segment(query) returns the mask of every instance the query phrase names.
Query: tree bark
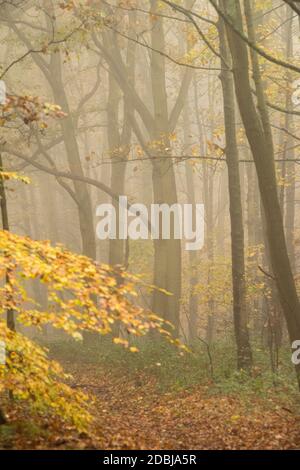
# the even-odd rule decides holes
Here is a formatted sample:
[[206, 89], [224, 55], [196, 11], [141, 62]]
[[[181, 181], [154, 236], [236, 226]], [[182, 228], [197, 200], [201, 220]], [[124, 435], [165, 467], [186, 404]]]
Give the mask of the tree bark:
[[[152, 52], [151, 57], [151, 73], [152, 93], [154, 113], [154, 131], [151, 136], [153, 142], [158, 142], [156, 148], [157, 154], [161, 156], [161, 160], [153, 160], [153, 171], [152, 176], [153, 186], [154, 204], [160, 204], [165, 203], [171, 206], [178, 202], [174, 169], [172, 162], [164, 157], [169, 155], [170, 144], [169, 135], [169, 126], [168, 103], [166, 88], [165, 64], [165, 60], [162, 55]], [[154, 284], [160, 288], [168, 291], [173, 295], [167, 296], [156, 289], [153, 294], [153, 310], [162, 316], [174, 325], [176, 334], [179, 332], [179, 324], [181, 288], [181, 242], [171, 234], [171, 240], [165, 240], [160, 239], [154, 241]], [[157, 17], [151, 32], [151, 45], [153, 49], [165, 51], [163, 21], [161, 17]], [[154, 16], [157, 11], [158, 4], [157, 0], [151, 0], [151, 11]]]
[[[284, 313], [291, 342], [300, 338], [300, 305], [288, 255], [278, 194], [275, 169], [273, 145], [270, 141], [271, 135], [266, 118], [268, 119], [267, 111], [264, 105], [264, 95], [261, 89], [256, 85], [259, 104], [259, 114], [256, 108], [252, 93], [249, 75], [249, 64], [247, 46], [241, 37], [227, 24], [226, 29], [233, 62], [233, 71], [236, 94], [241, 115], [255, 163], [266, 221], [267, 238], [269, 242], [270, 256], [281, 303]], [[231, 19], [239, 30], [243, 31], [242, 15], [240, 2], [235, 0], [228, 0], [222, 3]], [[297, 379], [300, 387], [300, 366], [296, 366]], [[258, 70], [256, 71], [259, 80]]]
[[[189, 251], [189, 290], [188, 313], [188, 342], [193, 343], [197, 340], [198, 330], [198, 303], [199, 299], [195, 290], [198, 281], [197, 270], [199, 259], [198, 252]], [[187, 197], [187, 202], [195, 207], [196, 201], [194, 176], [193, 169], [188, 160], [185, 164], [185, 170]], [[190, 108], [186, 102], [183, 112], [183, 116], [184, 150], [184, 154], [188, 154], [191, 146], [191, 138], [189, 137], [191, 133]]]
[[226, 158], [228, 173], [228, 178], [231, 232], [231, 250], [232, 272], [233, 298], [233, 312], [235, 332], [235, 336], [237, 348], [237, 365], [238, 369], [249, 369], [252, 364], [252, 355], [249, 335], [246, 297], [245, 270], [244, 230], [243, 219], [242, 201], [239, 166], [239, 157], [236, 134], [234, 85], [231, 71], [226, 70], [226, 63], [230, 63], [230, 55], [226, 39], [226, 33], [224, 21], [220, 18], [218, 23], [218, 27], [220, 43], [220, 52], [225, 61], [222, 61], [222, 70], [220, 76], [223, 92], [224, 113], [226, 144]]
[[[71, 112], [62, 79], [61, 62], [60, 53], [52, 53], [50, 69], [52, 73], [50, 83], [52, 89], [55, 102], [60, 105], [63, 111], [67, 113], [67, 117], [61, 120], [61, 127], [64, 138], [64, 143], [70, 172], [80, 176], [84, 176], [75, 130], [75, 126], [71, 114]], [[92, 259], [96, 259], [96, 246], [92, 207], [91, 200], [88, 188], [85, 183], [74, 181], [74, 189], [78, 208], [79, 224], [82, 241], [82, 253]]]
[[[119, 132], [119, 110], [121, 97], [121, 90], [113, 75], [113, 71], [109, 70], [109, 91], [107, 112], [108, 118], [107, 136], [112, 159], [111, 174], [111, 188], [113, 192], [121, 195], [125, 195], [125, 180], [127, 165], [127, 160], [129, 153], [132, 134], [132, 126], [130, 121], [130, 117], [133, 112], [133, 106], [130, 100], [124, 97], [123, 102], [123, 123], [122, 130]], [[126, 258], [126, 242], [118, 237], [114, 240], [110, 240], [109, 249], [109, 263], [112, 265], [125, 265], [129, 262]], [[126, 65], [128, 77], [128, 81], [134, 88], [135, 78], [135, 65], [136, 43], [128, 39]], [[136, 23], [136, 12], [129, 12], [129, 21], [130, 29], [134, 30]], [[118, 202], [113, 199], [113, 204], [115, 208], [117, 216], [117, 228], [119, 225], [119, 219]]]
[[[287, 246], [291, 264], [293, 272], [295, 269], [294, 232], [295, 228], [295, 196], [296, 192], [295, 169], [295, 162], [286, 162], [286, 176], [288, 184], [286, 190], [286, 204], [285, 223]], [[293, 57], [293, 15], [288, 5], [286, 15], [287, 15], [286, 34], [286, 56], [290, 61]], [[291, 74], [287, 70], [286, 75], [286, 109], [290, 111], [292, 110], [292, 103], [290, 93]], [[287, 134], [286, 143], [286, 148], [285, 155], [287, 159], [295, 159], [295, 152], [293, 146], [293, 139]], [[293, 133], [294, 123], [293, 115], [287, 113], [285, 117], [285, 129], [288, 131]]]
[[[7, 202], [6, 193], [3, 179], [0, 177], [0, 203], [1, 207], [2, 225], [3, 230], [10, 231], [9, 224]], [[7, 325], [10, 330], [16, 331], [15, 318], [14, 309], [7, 309]], [[6, 272], [6, 283], [10, 285], [10, 274], [8, 269]], [[3, 165], [2, 156], [0, 153], [0, 170], [3, 171]]]
[[[125, 99], [128, 99], [139, 116], [151, 142], [149, 147], [140, 128], [140, 122], [135, 118], [133, 111], [129, 116], [134, 132], [139, 140], [142, 147], [149, 157], [152, 164], [152, 179], [154, 199], [154, 203], [172, 205], [177, 203], [177, 194], [175, 174], [170, 154], [170, 142], [169, 135], [173, 132], [184, 105], [184, 101], [192, 78], [191, 70], [187, 70], [182, 81], [175, 105], [168, 114], [168, 100], [166, 88], [165, 65], [165, 58], [155, 50], [164, 51], [164, 32], [162, 15], [155, 15], [160, 4], [155, 0], [151, 0], [152, 21], [150, 30], [152, 47], [150, 63], [152, 109], [147, 107], [147, 100], [141, 98], [134, 87], [132, 87], [128, 79], [128, 73], [114, 33], [104, 30], [102, 36], [102, 43], [96, 35], [93, 36], [95, 43], [110, 66], [115, 79], [124, 93]], [[176, 334], [179, 330], [179, 321], [181, 286], [181, 242], [171, 237], [171, 240], [154, 240], [154, 284], [161, 288], [170, 292], [173, 296], [168, 296], [156, 289], [153, 295], [152, 308], [160, 315], [174, 324]], [[152, 155], [156, 158], [151, 160]]]

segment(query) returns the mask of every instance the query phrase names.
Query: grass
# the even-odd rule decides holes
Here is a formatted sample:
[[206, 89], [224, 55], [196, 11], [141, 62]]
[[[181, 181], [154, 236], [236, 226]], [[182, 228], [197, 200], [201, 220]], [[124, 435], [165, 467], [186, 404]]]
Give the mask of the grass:
[[154, 378], [159, 391], [175, 392], [201, 385], [207, 389], [207, 393], [214, 394], [238, 395], [250, 401], [254, 395], [263, 399], [269, 399], [274, 396], [288, 407], [300, 403], [300, 398], [288, 347], [280, 349], [278, 370], [275, 375], [270, 368], [269, 352], [253, 344], [254, 366], [250, 374], [244, 371], [236, 371], [235, 347], [232, 341], [214, 343], [210, 348], [211, 360], [210, 362], [206, 346], [200, 342], [191, 348], [191, 353], [180, 354], [177, 348], [167, 343], [157, 340], [135, 340], [135, 344], [139, 349], [139, 353], [132, 353], [120, 346], [113, 345], [109, 337], [102, 337], [90, 342], [89, 346], [72, 340], [58, 341], [47, 345], [50, 349], [52, 355], [62, 361], [68, 361], [98, 364], [105, 368], [134, 377], [144, 375]]
[[[206, 345], [200, 341], [191, 348], [191, 352], [182, 355], [176, 347], [156, 339], [140, 340], [135, 340], [134, 345], [138, 347], [140, 352], [132, 353], [120, 346], [113, 344], [110, 337], [94, 337], [87, 346], [83, 343], [68, 339], [53, 341], [45, 345], [50, 349], [50, 355], [62, 363], [83, 364], [91, 364], [99, 367], [102, 372], [109, 371], [117, 377], [124, 376], [134, 383], [145, 380], [146, 385], [149, 379], [156, 388], [158, 393], [171, 393], [175, 395], [185, 390], [190, 390], [203, 396], [229, 396], [240, 399], [250, 413], [260, 400], [263, 410], [274, 410], [283, 408], [292, 413], [300, 414], [300, 395], [298, 391], [289, 348], [281, 348], [279, 355], [279, 366], [276, 374], [271, 372], [269, 352], [253, 343], [252, 348], [254, 360], [254, 365], [250, 374], [244, 371], [236, 371], [236, 355], [234, 343], [231, 339], [213, 344], [210, 348], [211, 360], [209, 358]], [[0, 427], [0, 447], [9, 448], [14, 446], [17, 439], [22, 436], [31, 441], [47, 431], [38, 427], [32, 422], [22, 418], [16, 423]]]
[[34, 440], [42, 435], [46, 435], [46, 432], [40, 428], [37, 424], [31, 421], [26, 420], [22, 421], [18, 421], [13, 424], [9, 424], [0, 426], [0, 448], [9, 448], [13, 447], [16, 440], [21, 435], [26, 436], [26, 439], [30, 439]]

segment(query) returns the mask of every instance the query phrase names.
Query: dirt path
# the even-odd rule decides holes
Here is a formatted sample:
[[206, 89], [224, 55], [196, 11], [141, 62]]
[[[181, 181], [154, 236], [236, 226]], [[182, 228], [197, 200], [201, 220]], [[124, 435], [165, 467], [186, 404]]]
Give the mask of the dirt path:
[[73, 374], [71, 386], [77, 389], [81, 389], [95, 398], [91, 408], [95, 419], [90, 434], [79, 434], [71, 427], [62, 425], [61, 421], [51, 420], [40, 423], [36, 431], [32, 427], [32, 415], [13, 408], [9, 416], [9, 420], [14, 432], [10, 430], [0, 433], [0, 448], [29, 449], [144, 449], [152, 450], [163, 449], [291, 449], [300, 448], [300, 417], [295, 416], [281, 402], [276, 403], [276, 394], [263, 400], [253, 397], [247, 403], [238, 398], [218, 395], [212, 396], [207, 387], [200, 387], [180, 392], [160, 393], [155, 383], [155, 379], [127, 376], [107, 371], [96, 365], [64, 363], [65, 369]]
[[300, 419], [278, 404], [272, 403], [272, 410], [263, 401], [258, 399], [247, 404], [236, 398], [217, 396], [209, 396], [205, 387], [179, 393], [158, 393], [154, 383], [143, 379], [130, 379], [125, 376], [118, 376], [114, 373], [104, 372], [95, 366], [72, 367], [75, 385], [94, 395], [95, 399], [94, 407], [96, 422], [94, 430], [97, 436], [97, 447], [112, 449], [285, 449], [300, 448]]

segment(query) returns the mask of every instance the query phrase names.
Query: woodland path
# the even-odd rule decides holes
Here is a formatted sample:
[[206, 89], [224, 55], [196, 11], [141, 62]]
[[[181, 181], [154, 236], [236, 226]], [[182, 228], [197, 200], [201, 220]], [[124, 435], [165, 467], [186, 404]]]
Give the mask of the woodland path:
[[180, 392], [164, 393], [158, 392], [154, 379], [132, 378], [98, 370], [96, 366], [92, 365], [72, 371], [76, 384], [82, 384], [84, 390], [93, 394], [95, 398], [96, 433], [99, 437], [98, 445], [102, 448], [115, 449], [283, 449], [300, 448], [300, 418], [293, 415], [290, 410], [284, 408], [270, 399], [266, 408], [266, 401], [259, 399], [247, 402], [233, 397], [218, 395], [211, 396], [206, 387]]
[[220, 394], [211, 394], [212, 387], [196, 387], [190, 390], [166, 392], [159, 391], [154, 378], [137, 376], [133, 377], [102, 369], [100, 365], [64, 362], [65, 370], [72, 374], [71, 386], [93, 396], [94, 402], [91, 407], [94, 418], [91, 433], [78, 435], [72, 428], [67, 426], [63, 428], [61, 422], [48, 420], [34, 433], [28, 436], [20, 422], [29, 422], [32, 418], [31, 414], [22, 412], [21, 421], [19, 410], [12, 411], [9, 419], [15, 429], [15, 434], [4, 441], [0, 437], [0, 448], [29, 449], [122, 449], [126, 450], [141, 449], [153, 450], [166, 449], [188, 450], [203, 449], [300, 449], [300, 416], [296, 416], [280, 402], [276, 403], [276, 394], [263, 398], [254, 398], [247, 400]]

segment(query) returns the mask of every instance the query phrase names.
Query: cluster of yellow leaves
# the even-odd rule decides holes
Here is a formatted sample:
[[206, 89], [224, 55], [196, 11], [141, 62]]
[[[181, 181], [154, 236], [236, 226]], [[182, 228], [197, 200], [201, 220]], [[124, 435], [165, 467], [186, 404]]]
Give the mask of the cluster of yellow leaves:
[[115, 20], [114, 15], [110, 15], [100, 2], [96, 0], [64, 0], [58, 4], [58, 8], [64, 12], [64, 15], [69, 14], [70, 18], [74, 17], [74, 13], [76, 13], [76, 18], [82, 22], [80, 28], [83, 31], [88, 31], [89, 33], [94, 30], [98, 30], [103, 28], [104, 24], [113, 24]]
[[28, 184], [30, 183], [30, 179], [27, 177], [23, 175], [21, 175], [15, 172], [11, 172], [3, 171], [0, 170], [0, 181], [1, 179], [5, 181], [10, 180], [19, 181], [23, 183]]
[[255, 0], [255, 10], [259, 12], [260, 11], [267, 11], [272, 8], [272, 0]]
[[[0, 275], [4, 276], [4, 269], [9, 270], [10, 274], [10, 284], [6, 285], [0, 289], [0, 297], [1, 301], [0, 313], [11, 307], [18, 315], [18, 321], [27, 326], [39, 326], [50, 323], [55, 327], [63, 330], [77, 338], [81, 330], [87, 330], [104, 334], [110, 333], [112, 325], [117, 321], [121, 322], [130, 334], [143, 335], [153, 328], [162, 327], [162, 319], [133, 304], [133, 298], [137, 296], [135, 284], [143, 282], [135, 277], [121, 271], [116, 272], [109, 266], [95, 263], [87, 257], [72, 253], [59, 246], [54, 248], [47, 242], [34, 241], [28, 238], [1, 231], [0, 236], [0, 249], [4, 250], [0, 256], [0, 263], [3, 268]], [[29, 279], [36, 279], [47, 285], [49, 307], [47, 311], [42, 311], [37, 308], [24, 308], [24, 301], [34, 306], [34, 302], [28, 298], [24, 286]], [[8, 294], [7, 289], [12, 289], [12, 296]]]
[[[86, 257], [72, 253], [60, 246], [53, 247], [47, 242], [36, 241], [0, 230], [0, 277], [2, 281], [0, 291], [0, 341], [4, 341], [8, 350], [6, 366], [1, 366], [0, 376], [1, 380], [0, 389], [10, 389], [17, 397], [29, 400], [39, 409], [48, 409], [70, 420], [80, 428], [88, 421], [88, 415], [85, 409], [85, 397], [81, 394], [77, 394], [60, 380], [66, 378], [58, 365], [48, 360], [45, 351], [20, 334], [8, 330], [5, 323], [5, 315], [8, 310], [14, 310], [17, 322], [27, 326], [40, 327], [47, 324], [64, 331], [80, 341], [83, 331], [105, 334], [112, 332], [112, 325], [117, 322], [130, 334], [140, 336], [147, 334], [150, 330], [155, 329], [172, 342], [177, 343], [166, 329], [166, 323], [153, 313], [146, 311], [134, 303], [137, 284], [142, 285], [142, 280], [122, 271], [114, 272], [110, 266], [98, 264]], [[46, 284], [48, 293], [48, 308], [44, 309], [28, 296], [26, 287], [31, 280]], [[128, 341], [124, 339], [122, 343], [125, 347], [129, 347]], [[131, 351], [136, 353], [136, 348], [132, 347]], [[9, 283], [6, 277], [9, 272]]]
[[[211, 310], [211, 303], [213, 303], [217, 312], [223, 315], [229, 311], [233, 301], [232, 294], [232, 270], [230, 257], [216, 256], [213, 263], [209, 260], [205, 259], [201, 259], [200, 265], [195, 265], [194, 269], [200, 281], [194, 287], [194, 293], [197, 297], [201, 310], [206, 316], [210, 314]], [[262, 295], [267, 299], [271, 294], [266, 276], [258, 269], [258, 265], [263, 265], [264, 250], [262, 245], [257, 245], [249, 248], [246, 253], [246, 271], [245, 276], [246, 294], [246, 298], [249, 309], [253, 309], [253, 306]], [[186, 293], [183, 297], [183, 306], [189, 303], [189, 289], [186, 289]]]
[[232, 284], [231, 275], [230, 259], [221, 256], [216, 259], [214, 265], [208, 260], [202, 260], [199, 278], [204, 281], [199, 281], [195, 287], [195, 293], [199, 295], [199, 301], [204, 308], [205, 306], [208, 314], [209, 314], [210, 307], [209, 305], [212, 301], [221, 308], [230, 306], [232, 301], [231, 282]]
[[288, 174], [283, 176], [282, 173], [281, 169], [278, 168], [276, 174], [277, 181], [277, 185], [280, 187], [287, 187], [291, 186], [293, 178], [294, 179], [295, 179], [295, 175], [292, 175]]
[[47, 350], [37, 345], [19, 333], [13, 332], [8, 329], [3, 320], [0, 320], [0, 339], [6, 346], [6, 361], [5, 365], [0, 365], [0, 394], [5, 390], [11, 391], [15, 399], [28, 401], [31, 405], [32, 411], [42, 414], [47, 415], [55, 414], [75, 426], [79, 430], [86, 430], [91, 420], [87, 405], [89, 400], [88, 396], [81, 392], [73, 389], [64, 383], [69, 377], [57, 362], [48, 359], [47, 354]]

